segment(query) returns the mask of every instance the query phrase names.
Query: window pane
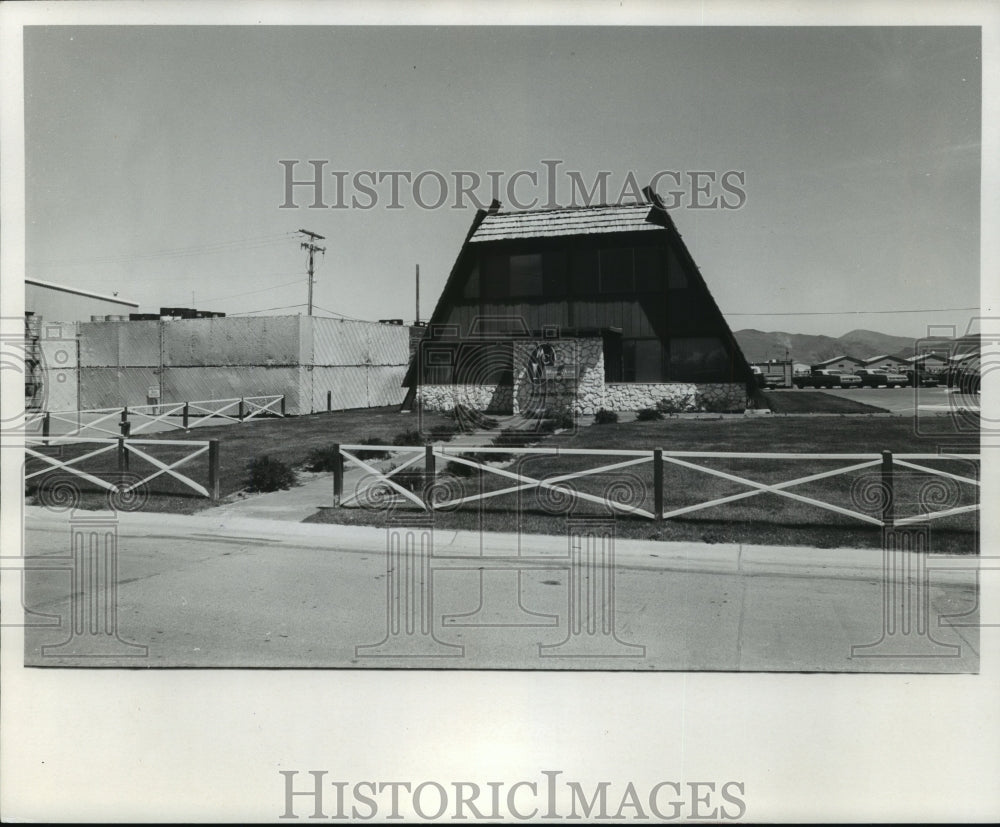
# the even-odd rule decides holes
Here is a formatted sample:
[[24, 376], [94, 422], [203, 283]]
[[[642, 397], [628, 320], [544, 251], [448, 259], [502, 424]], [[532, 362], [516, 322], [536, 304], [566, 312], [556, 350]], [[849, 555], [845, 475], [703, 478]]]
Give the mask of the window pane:
[[510, 342], [499, 342], [490, 344], [468, 343], [462, 344], [459, 349], [458, 361], [455, 371], [455, 384], [489, 385], [504, 383], [510, 383], [512, 379], [512, 347]]
[[644, 339], [635, 341], [635, 382], [659, 382], [663, 380], [662, 369], [662, 348], [658, 339]]
[[[616, 381], [654, 383], [664, 381], [663, 363], [664, 359], [664, 350], [660, 340], [652, 339], [623, 339], [621, 345], [621, 361], [622, 367], [620, 379], [606, 379], [606, 381]], [[606, 367], [606, 377], [608, 372]]]
[[538, 254], [530, 254], [526, 255], [514, 255], [510, 257], [510, 296], [525, 296], [531, 297], [542, 295], [542, 256]]
[[600, 250], [600, 292], [605, 293], [634, 293], [633, 255], [631, 248], [613, 248]]
[[670, 381], [727, 381], [731, 379], [731, 373], [728, 354], [721, 339], [713, 337], [679, 337], [670, 339]]
[[605, 375], [605, 381], [613, 383], [624, 381], [623, 366], [623, 342], [620, 336], [608, 334], [604, 336], [603, 344]]

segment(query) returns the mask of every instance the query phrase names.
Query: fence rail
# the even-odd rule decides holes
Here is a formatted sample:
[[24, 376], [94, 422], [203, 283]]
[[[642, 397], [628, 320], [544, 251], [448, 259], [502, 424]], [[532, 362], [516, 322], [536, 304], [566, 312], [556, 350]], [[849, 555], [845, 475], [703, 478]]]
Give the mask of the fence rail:
[[245, 422], [262, 415], [285, 416], [285, 395], [268, 395], [221, 399], [134, 405], [70, 411], [39, 411], [26, 413], [25, 429], [47, 438], [63, 426], [69, 426], [70, 430], [57, 436], [130, 436], [158, 427], [188, 430], [215, 418], [230, 422]]
[[[25, 473], [25, 482], [55, 472], [59, 472], [87, 481], [106, 491], [121, 494], [133, 493], [160, 476], [166, 475], [202, 496], [218, 501], [220, 488], [220, 457], [218, 440], [173, 440], [120, 438], [114, 439], [60, 435], [52, 437], [25, 437], [25, 458], [41, 461], [45, 467]], [[177, 469], [204, 454], [208, 455], [207, 486]], [[77, 445], [97, 445], [96, 449], [67, 458], [45, 454], [42, 448]], [[85, 469], [79, 466], [86, 461], [116, 451], [117, 459], [113, 466]], [[154, 447], [187, 449], [183, 456], [171, 462], [156, 457], [151, 452]], [[153, 470], [144, 476], [132, 473], [131, 461], [133, 457], [151, 466]]]
[[[573, 499], [603, 505], [613, 511], [659, 522], [769, 493], [883, 528], [935, 520], [979, 510], [978, 493], [976, 502], [904, 516], [898, 515], [896, 486], [901, 469], [980, 488], [980, 480], [925, 464], [934, 461], [980, 461], [980, 454], [948, 453], [823, 453], [719, 452], [541, 447], [493, 447], [432, 445], [416, 446], [337, 444], [333, 483], [334, 506], [354, 505], [377, 486], [427, 511], [449, 508], [534, 489], [545, 489]], [[874, 514], [789, 490], [809, 483], [850, 475], [868, 469], [878, 469], [879, 481]], [[563, 483], [652, 464], [652, 509], [581, 491]], [[745, 486], [750, 489], [673, 508], [664, 507], [665, 471], [672, 466]], [[773, 460], [800, 463], [834, 461], [846, 463], [835, 468], [797, 476], [777, 482], [763, 482], [735, 473], [699, 464], [693, 460]], [[498, 489], [447, 497], [433, 490], [438, 458], [448, 460], [513, 482]], [[543, 479], [488, 463], [489, 455], [619, 458], [590, 468], [561, 473]], [[384, 471], [357, 456], [362, 451], [409, 455], [400, 465]], [[422, 462], [423, 484], [417, 492], [401, 484], [399, 475]], [[348, 465], [364, 472], [354, 493], [344, 497], [344, 478]], [[478, 461], [468, 455], [485, 455]]]

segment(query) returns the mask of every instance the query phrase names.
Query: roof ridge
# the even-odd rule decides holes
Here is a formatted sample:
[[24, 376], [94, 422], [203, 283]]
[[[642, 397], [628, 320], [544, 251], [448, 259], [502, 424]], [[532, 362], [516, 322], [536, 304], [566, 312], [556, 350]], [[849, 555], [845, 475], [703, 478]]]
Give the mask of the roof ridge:
[[617, 209], [641, 207], [653, 208], [654, 204], [644, 201], [633, 201], [635, 202], [607, 203], [553, 207], [533, 208], [518, 210], [509, 210], [505, 211], [501, 209], [494, 213], [490, 213], [487, 218], [504, 215], [518, 215], [582, 211], [586, 210], [607, 209]]

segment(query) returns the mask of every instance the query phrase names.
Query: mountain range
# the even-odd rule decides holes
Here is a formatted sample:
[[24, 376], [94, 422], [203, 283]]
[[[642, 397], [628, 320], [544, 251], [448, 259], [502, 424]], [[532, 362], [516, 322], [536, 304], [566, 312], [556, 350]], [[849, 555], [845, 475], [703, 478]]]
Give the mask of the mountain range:
[[863, 329], [853, 330], [840, 337], [789, 333], [781, 331], [764, 332], [754, 329], [743, 329], [733, 333], [748, 362], [754, 362], [785, 358], [786, 354], [796, 362], [812, 364], [841, 355], [848, 355], [863, 359], [886, 354], [913, 354], [915, 345], [914, 338], [894, 336]]

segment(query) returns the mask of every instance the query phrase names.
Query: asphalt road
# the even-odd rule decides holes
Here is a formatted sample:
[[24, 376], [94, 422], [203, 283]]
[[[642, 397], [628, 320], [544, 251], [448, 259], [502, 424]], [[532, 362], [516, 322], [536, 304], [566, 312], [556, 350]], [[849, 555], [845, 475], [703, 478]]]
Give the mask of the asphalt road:
[[[755, 547], [618, 541], [614, 567], [569, 562], [566, 538], [549, 538], [547, 547], [531, 542], [533, 558], [521, 557], [507, 535], [490, 535], [484, 549], [455, 535], [435, 537], [434, 559], [409, 558], [415, 575], [390, 599], [408, 562], [405, 556], [388, 573], [383, 530], [246, 521], [235, 527], [177, 515], [123, 515], [119, 525], [117, 594], [94, 568], [100, 589], [73, 579], [69, 519], [27, 516], [27, 565], [52, 567], [24, 572], [24, 597], [33, 625], [25, 633], [25, 663], [38, 666], [601, 669], [770, 671], [977, 672], [980, 645], [975, 625], [959, 629], [937, 623], [940, 616], [969, 613], [966, 624], [978, 617], [974, 571], [931, 574], [928, 590], [930, 629], [890, 638], [864, 658], [851, 649], [883, 638], [882, 552], [875, 550], [764, 549]], [[73, 526], [101, 539], [116, 527], [77, 523]], [[389, 636], [391, 607], [398, 607], [399, 634]], [[119, 640], [103, 632], [116, 627]], [[71, 629], [74, 610], [79, 626]]]
[[[968, 404], [969, 399], [954, 395], [947, 387], [931, 387], [917, 388], [879, 388], [825, 389], [821, 392], [846, 398], [885, 409], [892, 413], [907, 416], [914, 416], [919, 411], [934, 415], [948, 412], [956, 404]], [[797, 389], [784, 389], [768, 393], [796, 393]]]

